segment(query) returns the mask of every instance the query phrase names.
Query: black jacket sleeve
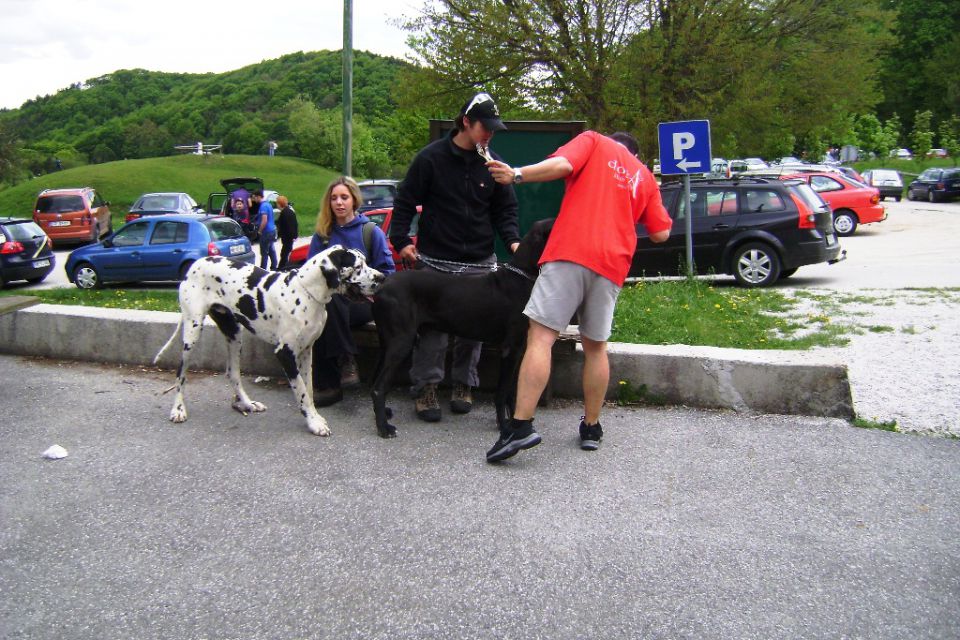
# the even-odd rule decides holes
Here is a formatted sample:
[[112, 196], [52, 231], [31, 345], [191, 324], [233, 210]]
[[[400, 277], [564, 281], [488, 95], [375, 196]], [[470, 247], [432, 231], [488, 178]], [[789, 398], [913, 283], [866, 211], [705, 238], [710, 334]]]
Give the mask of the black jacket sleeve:
[[424, 196], [430, 186], [432, 175], [429, 163], [422, 150], [414, 159], [409, 168], [405, 177], [398, 186], [398, 191], [394, 201], [394, 206], [390, 226], [390, 240], [394, 248], [398, 253], [405, 247], [413, 243], [409, 236], [411, 223], [416, 213], [416, 205], [422, 205]]

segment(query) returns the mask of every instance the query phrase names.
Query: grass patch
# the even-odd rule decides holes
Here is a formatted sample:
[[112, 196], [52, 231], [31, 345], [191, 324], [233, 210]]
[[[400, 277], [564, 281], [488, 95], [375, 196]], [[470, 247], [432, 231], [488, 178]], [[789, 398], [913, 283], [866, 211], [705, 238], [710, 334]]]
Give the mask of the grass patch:
[[649, 282], [645, 281], [623, 287], [615, 313], [611, 341], [648, 344], [679, 344], [754, 349], [785, 349], [802, 350], [817, 346], [835, 346], [845, 344], [848, 328], [834, 325], [828, 316], [822, 313], [791, 315], [798, 302], [777, 290], [716, 288], [705, 280], [687, 279], [680, 281]]
[[646, 384], [641, 384], [636, 388], [630, 380], [620, 380], [617, 387], [616, 402], [618, 406], [632, 406], [643, 405], [662, 406], [666, 405], [666, 400], [663, 396], [650, 392]]
[[174, 288], [170, 290], [137, 290], [117, 289], [83, 290], [75, 288], [60, 288], [24, 291], [0, 291], [0, 295], [27, 295], [39, 298], [43, 303], [127, 309], [159, 311], [179, 311], [178, 290]]
[[869, 429], [873, 429], [894, 432], [900, 432], [895, 419], [893, 420], [880, 422], [859, 417], [856, 417], [852, 423], [854, 427]]
[[895, 328], [885, 325], [873, 325], [867, 327], [868, 331], [875, 333], [882, 333], [893, 332]]

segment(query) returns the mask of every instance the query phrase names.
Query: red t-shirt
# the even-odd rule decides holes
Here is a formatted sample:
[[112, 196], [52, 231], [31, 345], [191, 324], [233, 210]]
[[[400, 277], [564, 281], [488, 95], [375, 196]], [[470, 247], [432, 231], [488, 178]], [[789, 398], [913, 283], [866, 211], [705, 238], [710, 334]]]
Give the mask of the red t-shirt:
[[672, 228], [672, 221], [662, 204], [658, 186], [651, 172], [621, 144], [594, 131], [586, 131], [555, 151], [551, 156], [565, 157], [573, 167], [573, 171], [566, 179], [566, 190], [559, 213], [540, 262], [569, 261], [583, 266], [621, 286], [628, 274], [636, 246], [636, 224], [643, 222], [650, 234]]

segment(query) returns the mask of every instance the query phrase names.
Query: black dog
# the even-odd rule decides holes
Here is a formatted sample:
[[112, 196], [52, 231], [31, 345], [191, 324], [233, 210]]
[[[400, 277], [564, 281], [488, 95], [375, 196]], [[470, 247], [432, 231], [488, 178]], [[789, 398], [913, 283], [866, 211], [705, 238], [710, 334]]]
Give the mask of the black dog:
[[392, 413], [386, 406], [386, 395], [396, 372], [413, 348], [419, 328], [428, 327], [468, 339], [501, 344], [500, 369], [495, 401], [498, 425], [503, 426], [510, 417], [515, 400], [517, 368], [526, 343], [528, 321], [522, 312], [528, 300], [538, 273], [538, 263], [553, 225], [553, 219], [537, 221], [523, 239], [508, 265], [488, 274], [455, 276], [430, 270], [402, 271], [388, 278], [375, 295], [373, 313], [379, 336], [380, 357], [371, 390], [378, 433], [383, 438], [396, 437], [396, 427], [387, 422]]

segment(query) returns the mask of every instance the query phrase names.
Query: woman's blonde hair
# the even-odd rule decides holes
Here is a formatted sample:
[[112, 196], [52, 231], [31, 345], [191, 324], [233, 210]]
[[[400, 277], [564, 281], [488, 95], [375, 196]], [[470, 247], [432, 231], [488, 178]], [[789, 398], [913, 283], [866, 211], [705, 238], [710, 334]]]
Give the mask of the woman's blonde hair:
[[352, 177], [346, 176], [339, 176], [330, 183], [326, 190], [322, 200], [316, 226], [316, 233], [325, 238], [329, 238], [332, 230], [334, 216], [332, 212], [330, 201], [332, 191], [339, 185], [343, 185], [347, 187], [353, 200], [353, 211], [356, 212], [360, 205], [361, 201], [361, 196], [359, 187]]
[[282, 209], [288, 206], [289, 202], [287, 197], [283, 195], [278, 195], [276, 201], [278, 208]]

